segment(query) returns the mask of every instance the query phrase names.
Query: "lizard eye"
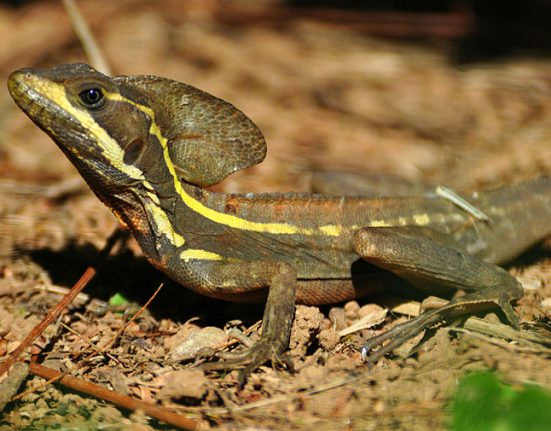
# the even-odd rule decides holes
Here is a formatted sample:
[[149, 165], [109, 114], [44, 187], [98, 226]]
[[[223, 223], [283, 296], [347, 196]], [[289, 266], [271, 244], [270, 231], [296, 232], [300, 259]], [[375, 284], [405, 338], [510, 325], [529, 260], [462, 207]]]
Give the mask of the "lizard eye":
[[89, 88], [79, 93], [79, 97], [83, 104], [87, 107], [92, 109], [96, 109], [102, 106], [105, 100], [103, 92], [100, 88]]

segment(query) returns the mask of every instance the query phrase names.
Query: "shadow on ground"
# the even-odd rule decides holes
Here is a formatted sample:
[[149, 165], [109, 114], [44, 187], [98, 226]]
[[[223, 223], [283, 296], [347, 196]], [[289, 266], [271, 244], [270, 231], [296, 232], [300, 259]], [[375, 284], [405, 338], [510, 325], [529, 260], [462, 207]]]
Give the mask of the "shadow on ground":
[[[148, 263], [144, 257], [135, 255], [132, 251], [126, 249], [116, 253], [105, 260], [96, 276], [84, 291], [95, 298], [105, 301], [117, 293], [121, 294], [131, 302], [141, 305], [146, 303], [160, 283], [164, 280], [164, 287], [149, 307], [149, 310], [156, 319], [171, 319], [183, 322], [193, 317], [205, 318], [207, 324], [222, 325], [229, 320], [239, 319], [247, 323], [253, 323], [262, 317], [263, 304], [242, 304], [213, 299], [198, 294], [167, 278]], [[84, 245], [70, 242], [66, 247], [58, 251], [45, 248], [32, 250], [21, 250], [21, 254], [26, 254], [49, 274], [53, 284], [68, 287], [72, 286], [89, 265], [93, 262], [100, 250], [89, 244]]]

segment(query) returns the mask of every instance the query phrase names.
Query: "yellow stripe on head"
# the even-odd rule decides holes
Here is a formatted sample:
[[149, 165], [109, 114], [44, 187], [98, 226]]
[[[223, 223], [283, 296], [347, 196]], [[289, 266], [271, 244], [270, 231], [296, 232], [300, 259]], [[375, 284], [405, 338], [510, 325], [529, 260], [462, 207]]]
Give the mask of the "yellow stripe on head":
[[[73, 105], [69, 99], [63, 85], [46, 79], [30, 75], [28, 86], [41, 97], [56, 105], [74, 119], [89, 136], [111, 166], [135, 180], [139, 180], [146, 189], [151, 202], [145, 202], [145, 209], [150, 213], [158, 231], [166, 237], [168, 241], [176, 247], [181, 247], [185, 242], [184, 238], [174, 230], [165, 212], [161, 209], [158, 197], [152, 192], [153, 186], [146, 180], [142, 171], [138, 167], [124, 163], [124, 151], [120, 146], [107, 132], [104, 128], [100, 126], [85, 108]], [[66, 148], [82, 160], [85, 155], [80, 155], [78, 148], [67, 144]], [[117, 94], [104, 92], [104, 96], [111, 100], [122, 100]], [[106, 175], [101, 170], [97, 170], [96, 175]], [[115, 213], [119, 219], [120, 214]], [[45, 127], [51, 127], [48, 123]]]
[[[46, 79], [35, 76], [29, 76], [28, 79], [33, 90], [59, 107], [73, 117], [89, 135], [93, 136], [95, 143], [112, 166], [134, 179], [144, 181], [145, 179], [142, 171], [134, 166], [124, 163], [124, 151], [114, 139], [108, 134], [106, 130], [99, 125], [85, 108], [78, 107], [72, 104], [68, 98], [65, 89], [63, 85]], [[70, 147], [68, 149], [78, 156], [78, 150]]]

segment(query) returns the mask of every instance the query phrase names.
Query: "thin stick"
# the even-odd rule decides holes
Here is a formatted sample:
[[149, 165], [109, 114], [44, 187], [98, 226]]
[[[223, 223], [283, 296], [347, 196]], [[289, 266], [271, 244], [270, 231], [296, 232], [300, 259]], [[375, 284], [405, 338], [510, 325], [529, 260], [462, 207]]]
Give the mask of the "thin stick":
[[150, 297], [147, 301], [132, 317], [128, 322], [124, 324], [110, 340], [103, 346], [99, 346], [99, 350], [98, 353], [102, 353], [114, 343], [119, 336], [121, 336], [128, 326], [138, 318], [148, 307], [164, 286], [163, 281], [157, 288], [156, 290]]
[[[78, 391], [110, 402], [120, 407], [134, 411], [139, 410], [143, 411], [149, 416], [184, 430], [195, 430], [198, 425], [198, 421], [184, 417], [165, 408], [147, 403], [116, 392], [105, 388], [99, 385], [69, 376], [62, 376], [58, 381], [65, 386]], [[47, 367], [31, 362], [29, 368], [31, 373], [44, 378], [52, 380], [57, 380], [62, 373]]]
[[43, 333], [45, 329], [59, 317], [64, 310], [90, 281], [96, 274], [98, 266], [103, 262], [114, 246], [126, 233], [117, 228], [114, 233], [109, 237], [104, 248], [100, 252], [96, 258], [95, 262], [90, 266], [86, 270], [80, 278], [71, 289], [48, 313], [31, 331], [14, 351], [10, 355], [5, 361], [0, 364], [0, 377], [4, 375], [14, 363], [18, 360], [21, 355], [34, 341], [38, 337]]
[[[87, 344], [89, 348], [90, 347], [94, 350], [84, 359], [88, 359], [92, 354], [96, 354], [100, 355], [104, 353], [103, 351], [104, 349], [100, 347], [95, 345], [90, 339], [84, 336], [67, 325], [61, 322], [61, 326], [67, 331], [71, 333]], [[118, 364], [121, 362], [115, 357], [106, 352], [105, 354], [107, 357]], [[76, 370], [81, 367], [80, 366], [76, 367], [72, 367], [70, 370], [66, 371], [66, 375], [67, 374]]]
[[82, 16], [73, 0], [63, 0], [63, 4], [67, 13], [71, 25], [84, 50], [87, 57], [94, 68], [107, 75], [111, 75], [111, 69], [108, 63], [93, 36], [88, 25]]
[[444, 186], [440, 185], [436, 187], [436, 194], [441, 197], [448, 200], [453, 203], [457, 206], [470, 214], [474, 217], [479, 220], [488, 222], [490, 220], [488, 216], [480, 210], [471, 204], [452, 190]]
[[13, 397], [12, 401], [23, 398], [25, 396], [51, 384], [56, 382], [65, 376], [83, 367], [88, 359], [95, 355], [106, 354], [109, 358], [118, 363], [119, 360], [108, 353], [105, 352], [127, 328], [135, 320], [144, 312], [163, 287], [164, 283], [162, 282], [146, 303], [132, 317], [111, 339], [107, 341], [104, 346], [95, 346], [91, 341], [86, 339], [68, 327], [65, 328], [78, 336], [92, 347], [93, 351], [91, 352], [81, 360], [74, 366], [60, 373], [54, 378], [48, 380], [42, 384], [34, 387]]

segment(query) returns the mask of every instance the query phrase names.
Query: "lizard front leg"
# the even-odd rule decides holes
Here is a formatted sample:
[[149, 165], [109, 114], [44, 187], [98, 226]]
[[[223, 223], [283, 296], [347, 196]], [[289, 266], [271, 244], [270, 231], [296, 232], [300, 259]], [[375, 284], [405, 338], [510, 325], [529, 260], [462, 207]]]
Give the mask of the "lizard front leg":
[[251, 262], [214, 262], [202, 265], [201, 272], [209, 287], [209, 292], [202, 292], [212, 296], [216, 296], [220, 298], [251, 294], [260, 289], [268, 287], [268, 294], [262, 323], [260, 340], [245, 351], [220, 354], [217, 356], [226, 358], [222, 361], [204, 364], [203, 368], [207, 370], [215, 370], [243, 368], [239, 378], [241, 385], [251, 371], [269, 360], [280, 360], [281, 353], [288, 347], [292, 323], [294, 316], [296, 292], [296, 272], [291, 265], [283, 262], [261, 261]]
[[524, 294], [521, 284], [502, 268], [467, 254], [460, 249], [452, 246], [453, 238], [446, 236], [445, 243], [434, 239], [445, 235], [426, 228], [364, 228], [356, 233], [354, 239], [355, 250], [364, 260], [391, 272], [415, 286], [422, 289], [456, 290], [460, 289], [469, 293], [461, 297], [453, 299], [444, 306], [426, 311], [416, 318], [369, 340], [363, 348], [363, 355], [369, 354], [373, 348], [388, 340], [392, 341], [369, 356], [368, 362], [373, 363], [412, 337], [431, 326], [470, 313], [499, 306], [513, 327], [518, 327], [518, 319], [511, 305], [511, 301], [518, 299]]

